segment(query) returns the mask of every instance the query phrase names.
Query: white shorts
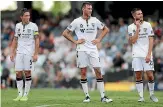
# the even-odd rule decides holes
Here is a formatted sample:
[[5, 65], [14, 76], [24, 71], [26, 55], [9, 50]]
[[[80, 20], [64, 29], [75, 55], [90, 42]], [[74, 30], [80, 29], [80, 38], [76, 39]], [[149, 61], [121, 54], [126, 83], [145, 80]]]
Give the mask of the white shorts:
[[154, 63], [152, 58], [151, 61], [148, 63], [146, 63], [145, 58], [133, 58], [132, 65], [133, 70], [136, 71], [154, 71]]
[[16, 54], [15, 63], [15, 71], [21, 71], [28, 70], [32, 70], [33, 63], [32, 56], [24, 54]]
[[99, 56], [98, 51], [93, 51], [89, 52], [85, 51], [77, 51], [77, 61], [76, 59], [77, 63], [77, 67], [82, 68], [84, 68], [88, 66], [91, 67], [101, 67], [100, 63], [100, 59]]

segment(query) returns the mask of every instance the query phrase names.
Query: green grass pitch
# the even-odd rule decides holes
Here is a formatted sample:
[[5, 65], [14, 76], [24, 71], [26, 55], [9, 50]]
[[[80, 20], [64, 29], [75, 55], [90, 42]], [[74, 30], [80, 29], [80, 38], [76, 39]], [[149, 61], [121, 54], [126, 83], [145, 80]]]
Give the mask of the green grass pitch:
[[148, 91], [145, 91], [144, 94], [145, 102], [142, 103], [138, 102], [137, 103], [138, 97], [138, 95], [136, 91], [128, 92], [112, 91], [108, 91], [107, 90], [106, 95], [114, 100], [113, 101], [112, 103], [101, 103], [100, 100], [100, 95], [98, 91], [90, 91], [91, 101], [90, 103], [82, 103], [83, 99], [84, 99], [84, 95], [82, 90], [58, 89], [59, 90], [53, 89], [31, 89], [29, 96], [29, 100], [26, 102], [22, 102], [18, 101], [18, 102], [13, 101], [14, 98], [16, 98], [17, 92], [17, 90], [15, 89], [7, 89], [5, 90], [1, 90], [1, 107], [163, 107], [163, 91], [159, 91], [155, 92], [155, 95], [158, 97], [159, 101], [158, 103], [155, 103], [150, 100]]

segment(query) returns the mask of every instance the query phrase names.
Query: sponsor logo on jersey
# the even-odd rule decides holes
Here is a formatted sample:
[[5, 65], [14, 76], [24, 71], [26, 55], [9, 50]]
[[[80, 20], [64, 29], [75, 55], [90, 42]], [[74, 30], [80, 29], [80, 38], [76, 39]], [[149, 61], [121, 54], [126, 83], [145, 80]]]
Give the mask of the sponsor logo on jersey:
[[85, 29], [80, 29], [81, 32], [84, 33]]

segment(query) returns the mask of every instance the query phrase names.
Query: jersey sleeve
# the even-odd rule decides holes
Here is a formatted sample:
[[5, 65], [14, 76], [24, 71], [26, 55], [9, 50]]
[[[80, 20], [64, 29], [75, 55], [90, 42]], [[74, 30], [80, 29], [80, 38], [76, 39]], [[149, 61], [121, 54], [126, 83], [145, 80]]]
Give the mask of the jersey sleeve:
[[73, 32], [76, 28], [76, 23], [77, 25], [76, 20], [73, 20], [69, 26], [68, 25], [67, 29]]
[[134, 35], [133, 31], [131, 26], [128, 26], [128, 33], [129, 37]]
[[103, 23], [96, 18], [97, 28], [102, 29], [103, 29], [105, 25], [103, 24], [105, 23]]
[[38, 27], [35, 23], [34, 26], [34, 36], [37, 35], [39, 35], [38, 28]]
[[15, 32], [14, 36], [17, 37], [18, 37], [18, 33], [19, 31], [17, 23], [15, 27]]
[[149, 26], [147, 32], [149, 37], [154, 36], [154, 34], [151, 24], [149, 22]]

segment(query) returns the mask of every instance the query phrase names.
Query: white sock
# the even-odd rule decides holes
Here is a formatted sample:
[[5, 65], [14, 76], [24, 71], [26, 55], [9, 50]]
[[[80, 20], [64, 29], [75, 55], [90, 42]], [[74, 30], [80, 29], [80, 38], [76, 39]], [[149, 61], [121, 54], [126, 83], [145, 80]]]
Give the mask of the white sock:
[[81, 81], [80, 81], [84, 92], [85, 94], [85, 96], [89, 96], [88, 90], [87, 79], [81, 79]]
[[148, 84], [150, 96], [154, 94], [154, 81], [149, 81]]
[[103, 78], [101, 79], [97, 79], [97, 87], [100, 92], [101, 96], [102, 99], [105, 95], [105, 91], [104, 86]]
[[18, 95], [21, 96], [23, 95], [23, 82], [22, 78], [20, 79], [21, 78], [16, 78], [17, 87], [18, 91]]
[[31, 81], [31, 76], [27, 77], [26, 76], [25, 87], [24, 96], [27, 96], [30, 90], [32, 79]]
[[143, 81], [141, 79], [140, 81], [136, 81], [136, 87], [140, 97], [143, 97]]

